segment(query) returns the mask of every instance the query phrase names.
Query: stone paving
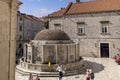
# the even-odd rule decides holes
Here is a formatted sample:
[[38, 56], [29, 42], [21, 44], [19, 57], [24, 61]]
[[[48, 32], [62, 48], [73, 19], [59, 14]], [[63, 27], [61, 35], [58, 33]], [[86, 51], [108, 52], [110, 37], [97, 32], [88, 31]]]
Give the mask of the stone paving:
[[[114, 60], [115, 59], [105, 58], [91, 58], [85, 57], [84, 60], [85, 60], [85, 64], [82, 70], [83, 70], [81, 73], [81, 74], [71, 76], [67, 76], [63, 77], [63, 79], [61, 80], [85, 80], [85, 74], [84, 76], [86, 69], [92, 69], [95, 73], [95, 80], [119, 80], [120, 78], [120, 65], [117, 64]], [[28, 80], [28, 76], [23, 76], [16, 72], [16, 80]], [[58, 77], [40, 77], [40, 80], [58, 80]]]

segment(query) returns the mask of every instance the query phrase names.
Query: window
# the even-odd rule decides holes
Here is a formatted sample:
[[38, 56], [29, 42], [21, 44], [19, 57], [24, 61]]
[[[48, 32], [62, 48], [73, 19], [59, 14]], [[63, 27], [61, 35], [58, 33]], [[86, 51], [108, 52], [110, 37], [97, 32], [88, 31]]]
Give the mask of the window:
[[107, 33], [107, 29], [106, 25], [102, 25], [102, 33]]
[[21, 42], [19, 45], [19, 48], [23, 47], [22, 46]]
[[19, 21], [22, 21], [22, 17], [18, 18], [21, 20]]
[[109, 21], [101, 21], [101, 28], [102, 34], [108, 34], [109, 32]]
[[80, 35], [84, 35], [85, 33], [85, 23], [83, 22], [78, 22], [77, 25], [77, 34]]
[[19, 40], [23, 39], [22, 38], [21, 34], [19, 37]]
[[19, 27], [19, 31], [22, 31], [22, 25], [20, 23]]
[[63, 30], [62, 29], [62, 28], [61, 24], [54, 24], [54, 28], [57, 29]]

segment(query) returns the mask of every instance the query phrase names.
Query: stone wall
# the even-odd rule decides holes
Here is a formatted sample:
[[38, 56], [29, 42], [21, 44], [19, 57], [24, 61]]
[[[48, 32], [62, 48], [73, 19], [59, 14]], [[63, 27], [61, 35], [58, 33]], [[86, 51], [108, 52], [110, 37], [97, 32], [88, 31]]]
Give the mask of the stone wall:
[[81, 39], [80, 42], [80, 51], [81, 55], [86, 56], [99, 57], [101, 57], [100, 47], [100, 43], [109, 43], [109, 55], [111, 58], [115, 58], [113, 57], [118, 53], [120, 53], [120, 45], [119, 47], [120, 43], [120, 40], [118, 39]]
[[[17, 30], [16, 38], [17, 42], [16, 46], [17, 50], [17, 56], [20, 56], [20, 58], [22, 53], [19, 52], [20, 50], [19, 44], [20, 46], [21, 44], [23, 49], [23, 44], [29, 42], [29, 41], [34, 39], [35, 35], [39, 32], [44, 29], [44, 22], [32, 19], [33, 18], [31, 15], [31, 17], [26, 14], [25, 14], [18, 12], [17, 15], [17, 26], [16, 30]], [[20, 29], [20, 24], [22, 28], [22, 30], [20, 30]], [[28, 17], [30, 18], [27, 18]]]
[[34, 39], [35, 35], [39, 32], [44, 29], [44, 22], [37, 21], [35, 20], [31, 20], [24, 17], [24, 22], [23, 26], [24, 30], [23, 31], [24, 35], [23, 33], [24, 41], [29, 41]]
[[[59, 64], [51, 64], [51, 66], [48, 66], [48, 64], [33, 64], [20, 61], [20, 67], [24, 69], [35, 70], [33, 71], [47, 72], [52, 72], [50, 71], [55, 72], [56, 72], [56, 68], [57, 68]], [[79, 71], [83, 65], [83, 60], [79, 61], [77, 61], [73, 63], [63, 64], [62, 63], [63, 71], [64, 69], [66, 73], [72, 71], [70, 72], [75, 71], [79, 72]]]
[[44, 45], [43, 46], [43, 60], [44, 58], [43, 63], [48, 63], [50, 60], [51, 63], [58, 64], [63, 64], [70, 63], [74, 62], [79, 61], [79, 55], [80, 57], [79, 52], [78, 50], [79, 46], [80, 45], [74, 44], [70, 43], [72, 44], [50, 44], [46, 45], [48, 44]]
[[[97, 14], [93, 13], [89, 14], [73, 15], [69, 15], [58, 18], [51, 18], [50, 21], [50, 25], [49, 23], [50, 29], [54, 29], [54, 24], [58, 23], [62, 25], [63, 26], [63, 30], [70, 36], [70, 38], [74, 39], [79, 38], [99, 38], [97, 37], [102, 38], [120, 38], [119, 31], [120, 33], [120, 29], [119, 26], [120, 26], [119, 22], [120, 18], [119, 14], [116, 13], [118, 12], [111, 12], [107, 13], [95, 13]], [[109, 31], [110, 29], [110, 35], [107, 36], [101, 35], [101, 25], [100, 21], [108, 21], [110, 22], [109, 29], [110, 27]], [[83, 36], [77, 35], [77, 22], [85, 22], [85, 35]]]
[[15, 36], [16, 32], [16, 12], [18, 8], [18, 4], [17, 0], [0, 0], [0, 29], [1, 27], [0, 32], [0, 80], [15, 80], [15, 49], [16, 51], [15, 46], [16, 42], [15, 38], [16, 34]]
[[[108, 40], [110, 45], [113, 44], [116, 46], [120, 46], [119, 45], [115, 43], [119, 43], [120, 35], [120, 17], [119, 12], [120, 14], [119, 10], [118, 12], [109, 12], [93, 13], [80, 14], [72, 15], [68, 15], [57, 18], [50, 18], [50, 20], [49, 25], [50, 29], [54, 29], [54, 24], [58, 23], [62, 25], [63, 29], [63, 31], [64, 31], [69, 35], [71, 39], [79, 39], [79, 42], [81, 46], [80, 49], [80, 54], [82, 54], [84, 56], [93, 56], [89, 54], [94, 53], [95, 53], [97, 57], [100, 57], [100, 45], [99, 47], [95, 47], [93, 46], [100, 43], [99, 40], [105, 40], [101, 42], [108, 42]], [[109, 21], [109, 34], [105, 35], [101, 34], [102, 32], [101, 24], [100, 21]], [[78, 35], [77, 32], [77, 22], [84, 22], [85, 24], [85, 35]], [[109, 50], [111, 56], [109, 57], [113, 57], [114, 55], [112, 54], [118, 52], [117, 48], [114, 48], [114, 50], [111, 46], [110, 48], [110, 52]]]
[[[66, 40], [61, 42], [65, 43], [66, 42], [67, 44], [57, 44], [57, 42], [59, 43], [59, 41], [55, 41], [56, 42], [52, 41], [41, 41], [33, 40], [28, 44], [26, 44], [24, 47], [25, 47], [24, 50], [24, 55], [25, 61], [30, 61], [30, 63], [39, 64], [48, 64], [48, 62], [51, 62], [53, 64], [63, 64], [70, 63], [74, 62], [79, 61], [80, 56], [79, 51], [79, 44], [77, 43], [72, 43], [74, 42], [68, 43], [70, 41], [68, 39], [68, 42]], [[30, 56], [31, 58], [31, 59], [29, 58]], [[51, 42], [52, 44], [49, 43]], [[27, 49], [26, 46], [26, 45], [27, 45]], [[27, 50], [27, 53], [26, 51]]]

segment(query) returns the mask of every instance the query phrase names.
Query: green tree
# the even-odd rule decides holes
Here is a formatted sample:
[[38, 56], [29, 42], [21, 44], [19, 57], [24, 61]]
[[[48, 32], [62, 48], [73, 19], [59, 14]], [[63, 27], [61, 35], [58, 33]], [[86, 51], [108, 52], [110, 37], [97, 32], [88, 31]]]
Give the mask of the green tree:
[[48, 19], [45, 23], [45, 28], [48, 29], [49, 29], [49, 23]]

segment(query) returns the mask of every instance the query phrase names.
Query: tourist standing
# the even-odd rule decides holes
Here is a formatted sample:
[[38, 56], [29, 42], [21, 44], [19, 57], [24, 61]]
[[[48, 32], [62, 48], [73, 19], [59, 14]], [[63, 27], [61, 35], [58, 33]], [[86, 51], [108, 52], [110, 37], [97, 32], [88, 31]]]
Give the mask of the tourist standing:
[[94, 76], [95, 78], [93, 71], [91, 71], [90, 76], [91, 80], [94, 80]]
[[62, 70], [62, 65], [59, 65], [56, 70], [59, 71], [59, 80], [62, 80], [63, 75]]
[[29, 79], [27, 80], [33, 80], [33, 77], [31, 72], [29, 75]]
[[40, 80], [39, 76], [38, 75], [37, 73], [36, 78], [35, 80]]
[[89, 70], [87, 70], [86, 75], [86, 80], [90, 80], [90, 74]]

